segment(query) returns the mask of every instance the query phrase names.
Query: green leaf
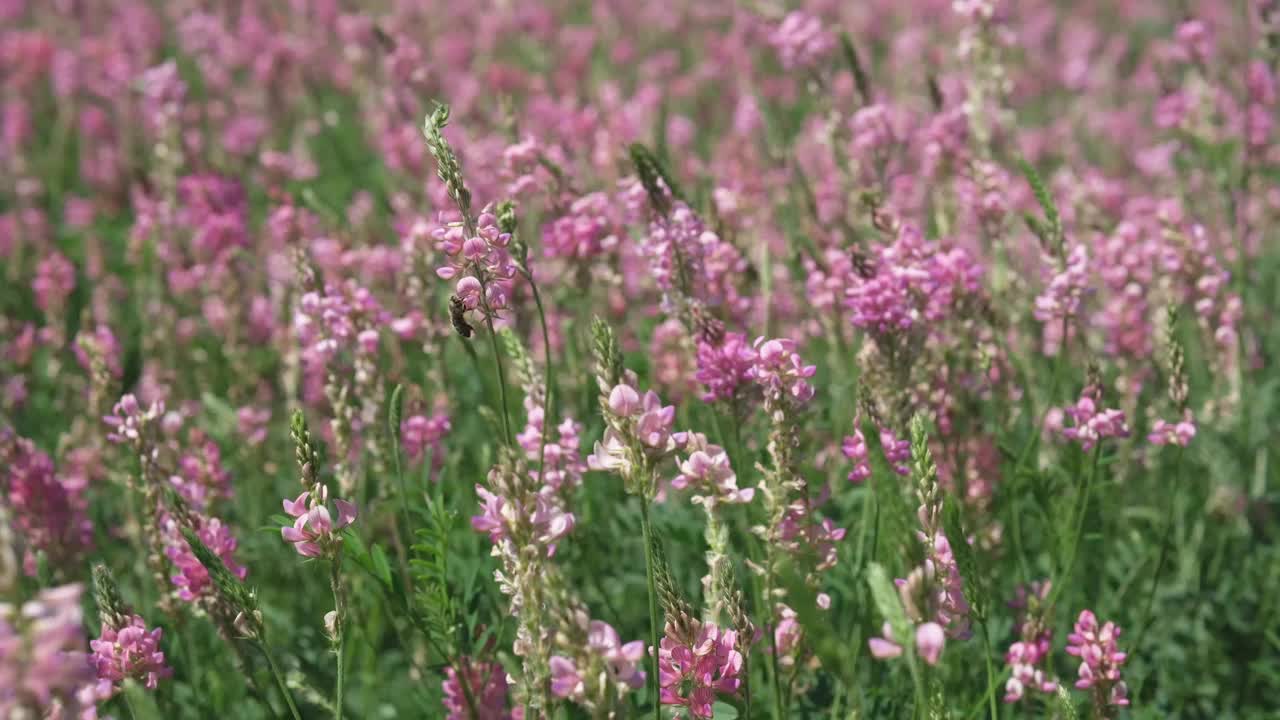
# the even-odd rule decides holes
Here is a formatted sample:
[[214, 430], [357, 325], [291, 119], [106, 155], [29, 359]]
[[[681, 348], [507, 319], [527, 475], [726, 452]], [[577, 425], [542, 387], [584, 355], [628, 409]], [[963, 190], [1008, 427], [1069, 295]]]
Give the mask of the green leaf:
[[1019, 158], [1018, 165], [1030, 185], [1034, 195], [1044, 214], [1046, 220], [1053, 230], [1059, 228], [1061, 224], [1059, 212], [1043, 180], [1033, 166], [1025, 159]]
[[393, 581], [390, 566], [386, 555], [379, 544], [372, 545], [370, 554], [372, 566], [376, 577], [384, 583], [388, 588], [392, 587]]
[[154, 698], [143, 686], [131, 680], [126, 680], [123, 689], [124, 696], [131, 715], [134, 720], [162, 720], [162, 716]]
[[713, 705], [712, 712], [714, 720], [734, 720], [740, 716], [738, 708], [724, 701], [716, 701]]
[[909, 640], [912, 635], [912, 625], [901, 603], [896, 587], [880, 563], [871, 563], [868, 573], [868, 581], [874, 601], [880, 613], [889, 624], [894, 636], [894, 640], [902, 645], [905, 652], [910, 652], [913, 645]]
[[953, 495], [948, 494], [944, 501], [944, 529], [964, 582], [964, 592], [974, 613], [979, 620], [984, 620], [987, 607], [986, 589], [972, 548], [967, 540], [968, 535], [965, 531], [959, 505]]

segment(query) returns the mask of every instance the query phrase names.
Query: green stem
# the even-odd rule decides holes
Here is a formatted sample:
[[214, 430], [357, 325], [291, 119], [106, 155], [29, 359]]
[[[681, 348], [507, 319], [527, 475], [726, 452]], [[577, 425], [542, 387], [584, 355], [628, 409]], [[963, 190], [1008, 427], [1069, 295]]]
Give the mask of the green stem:
[[1086, 477], [1076, 517], [1076, 524], [1066, 563], [1061, 569], [1060, 576], [1055, 580], [1048, 604], [1051, 606], [1072, 575], [1084, 529], [1084, 522], [1088, 509], [1092, 485], [1098, 472], [1099, 463], [1101, 452], [1101, 442], [1094, 447], [1093, 457], [1090, 470]]
[[510, 421], [504, 370], [500, 350], [498, 346], [496, 333], [491, 315], [486, 311], [486, 321], [490, 343], [494, 356], [494, 360], [499, 387], [501, 410], [505, 439], [508, 445], [513, 444], [513, 438]]
[[331, 586], [334, 597], [336, 617], [334, 624], [334, 635], [336, 659], [336, 678], [334, 712], [335, 720], [342, 720], [343, 714], [345, 670], [344, 664], [345, 648], [345, 629], [346, 613], [345, 600], [341, 583], [341, 555], [337, 555], [332, 562], [331, 579]]
[[983, 635], [984, 647], [984, 655], [988, 685], [986, 694], [989, 702], [989, 708], [991, 720], [998, 720], [999, 716], [995, 696], [995, 674], [992, 659], [992, 650], [987, 623], [984, 621], [980, 623]]
[[278, 688], [282, 694], [294, 720], [301, 720], [301, 716], [289, 690], [272, 654], [265, 640], [259, 640], [258, 645], [260, 650], [266, 658], [270, 671], [276, 681]]
[[[1164, 527], [1161, 534], [1160, 547], [1160, 553], [1149, 591], [1147, 595], [1138, 632], [1132, 647], [1136, 650], [1144, 637], [1152, 619], [1151, 615], [1155, 596], [1169, 553], [1170, 537], [1174, 523], [1174, 511], [1173, 502], [1177, 492], [1175, 487], [1175, 491], [1165, 491], [1166, 503], [1164, 518]], [[1181, 475], [1182, 463], [1185, 449], [1180, 446], [1178, 450], [1173, 477], [1175, 484]]]
[[538, 472], [543, 473], [543, 469], [549, 426], [553, 421], [551, 397], [551, 388], [552, 368], [551, 363], [549, 333], [544, 308], [538, 288], [529, 270], [525, 269], [523, 273], [530, 286], [539, 318], [543, 342], [544, 381], [543, 396], [544, 413], [540, 440]]
[[646, 577], [650, 623], [651, 652], [650, 657], [650, 677], [654, 684], [654, 720], [662, 720], [661, 711], [661, 694], [659, 676], [658, 650], [659, 646], [659, 620], [652, 541], [652, 530], [649, 517], [648, 497], [641, 495], [641, 523], [646, 565]]

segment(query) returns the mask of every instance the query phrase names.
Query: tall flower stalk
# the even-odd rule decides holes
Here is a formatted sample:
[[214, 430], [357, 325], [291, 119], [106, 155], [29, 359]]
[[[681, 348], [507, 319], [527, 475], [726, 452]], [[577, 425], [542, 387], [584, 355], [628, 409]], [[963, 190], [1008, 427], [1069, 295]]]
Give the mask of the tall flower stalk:
[[356, 506], [344, 500], [336, 499], [334, 503], [338, 517], [336, 522], [332, 520], [328, 507], [329, 488], [319, 480], [320, 459], [303, 414], [299, 409], [292, 415], [291, 430], [301, 482], [306, 490], [295, 499], [282, 501], [285, 511], [296, 519], [293, 525], [281, 528], [282, 539], [293, 544], [297, 552], [305, 557], [322, 557], [330, 564], [330, 585], [334, 600], [334, 609], [324, 616], [324, 625], [336, 658], [334, 713], [337, 720], [343, 717], [345, 674], [345, 644], [348, 613], [342, 574], [342, 539], [339, 532], [353, 523], [357, 515]]
[[[645, 544], [646, 580], [650, 621], [651, 678], [659, 678], [658, 656], [659, 615], [653, 551], [653, 531], [649, 511], [657, 490], [657, 470], [660, 463], [673, 455], [685, 437], [673, 433], [674, 407], [662, 405], [656, 393], [649, 391], [642, 399], [635, 386], [635, 374], [623, 370], [621, 352], [612, 329], [597, 317], [592, 328], [601, 409], [607, 426], [604, 438], [596, 444], [595, 451], [587, 462], [592, 469], [613, 472], [621, 476], [626, 493], [637, 497], [640, 505], [642, 538]], [[661, 714], [659, 695], [655, 693], [654, 718], [660, 720]]]

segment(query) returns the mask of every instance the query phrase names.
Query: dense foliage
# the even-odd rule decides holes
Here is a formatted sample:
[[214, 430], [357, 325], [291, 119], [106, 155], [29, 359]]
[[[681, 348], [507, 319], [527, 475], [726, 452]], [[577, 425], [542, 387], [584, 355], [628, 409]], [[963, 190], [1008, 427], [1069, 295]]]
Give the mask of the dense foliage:
[[0, 15], [0, 719], [57, 718], [888, 718], [1265, 718], [1280, 715], [1280, 540], [1276, 528], [1280, 368], [1280, 144], [1276, 143], [1280, 7], [1275, 1], [973, 0], [750, 2], [210, 0], [3, 0]]

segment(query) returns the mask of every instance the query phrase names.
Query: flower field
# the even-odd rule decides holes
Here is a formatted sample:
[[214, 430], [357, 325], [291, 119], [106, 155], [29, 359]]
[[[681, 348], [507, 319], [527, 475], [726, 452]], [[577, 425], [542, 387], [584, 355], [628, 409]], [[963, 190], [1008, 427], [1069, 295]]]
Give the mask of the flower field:
[[1280, 718], [1280, 4], [1272, 0], [585, 1], [581, 0], [0, 0], [0, 720], [286, 718], [475, 720]]

